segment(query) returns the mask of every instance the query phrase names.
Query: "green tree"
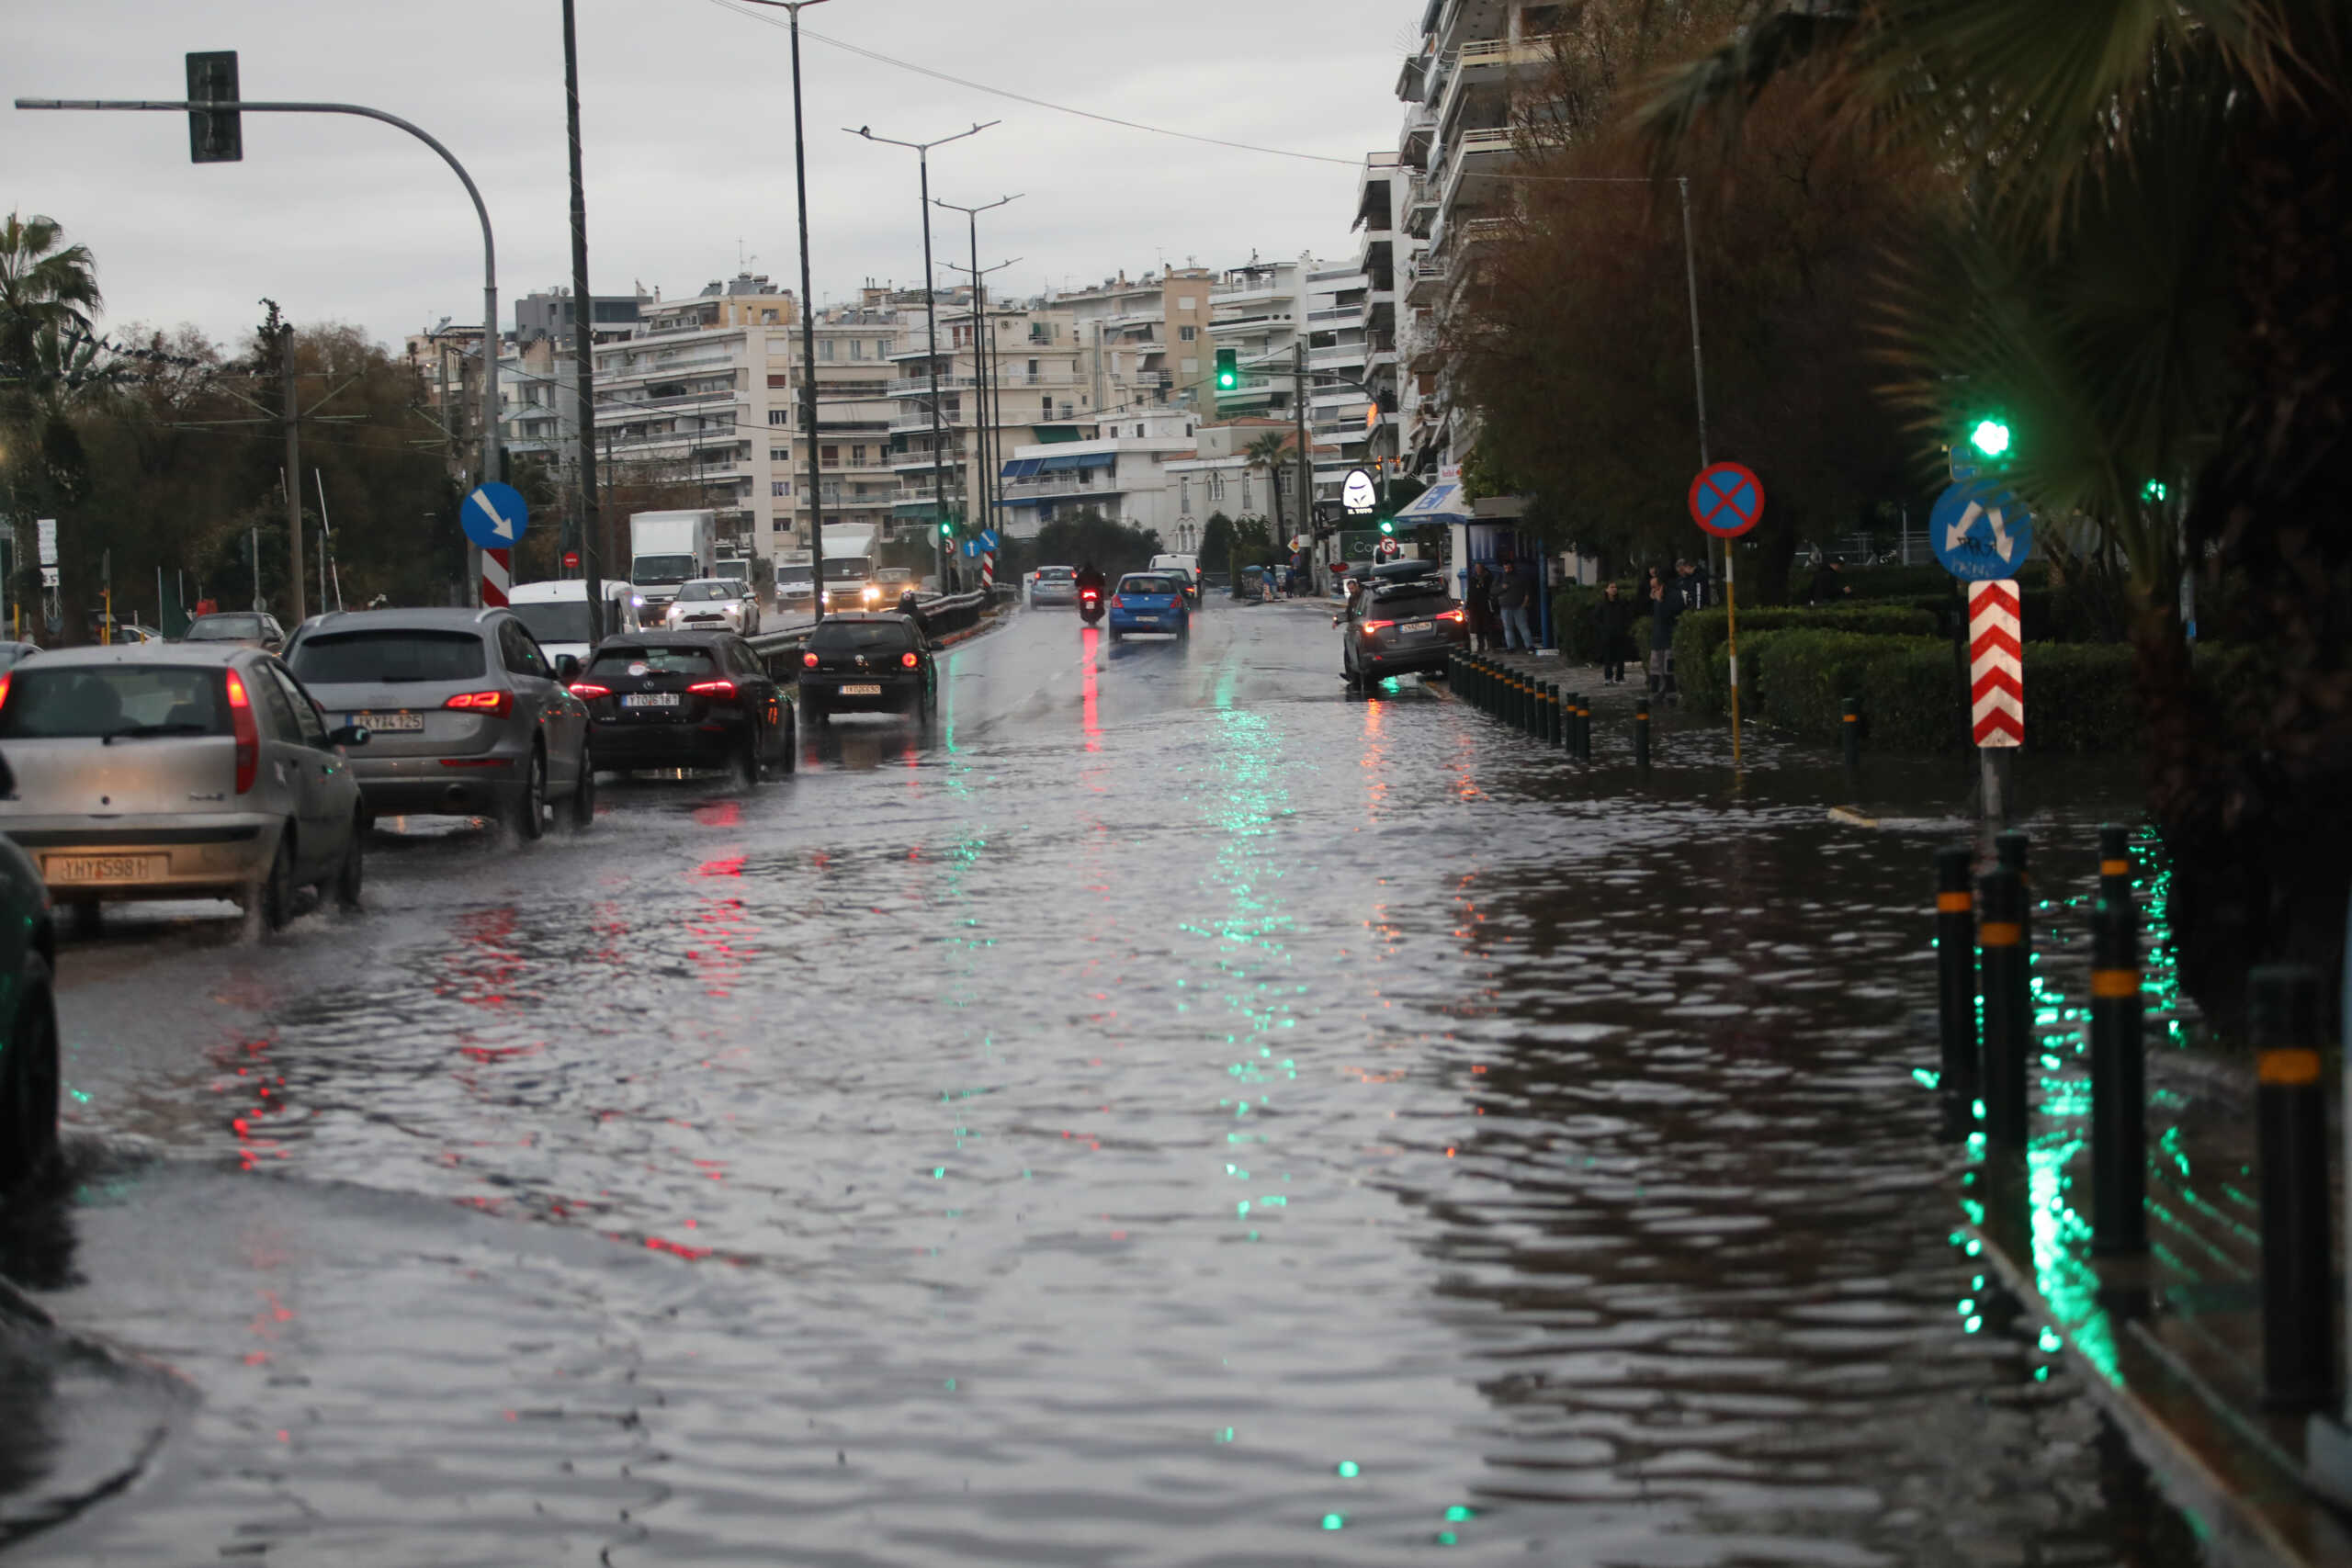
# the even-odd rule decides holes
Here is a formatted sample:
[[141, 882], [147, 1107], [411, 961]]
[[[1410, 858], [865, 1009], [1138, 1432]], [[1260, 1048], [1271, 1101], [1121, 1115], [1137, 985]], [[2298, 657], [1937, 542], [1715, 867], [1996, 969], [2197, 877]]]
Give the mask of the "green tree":
[[[2352, 862], [2352, 537], [2344, 498], [2352, 486], [2352, 311], [2344, 272], [2352, 253], [2345, 11], [2333, 0], [1863, 0], [1838, 10], [1782, 6], [1663, 79], [1644, 114], [1663, 158], [1758, 136], [1757, 98], [1783, 82], [1843, 107], [1825, 134], [1849, 146], [1934, 160], [1953, 175], [1957, 199], [1883, 290], [1900, 400], [1930, 446], [1988, 410], [2004, 411], [2018, 436], [2003, 478], [2062, 529], [2078, 526], [2129, 570], [2153, 808], [2174, 863], [2172, 914], [2184, 986], [2225, 1020], [2235, 1013], [2246, 968], [2267, 958], [2336, 964]], [[2176, 583], [2185, 564], [2219, 607], [2201, 629], [2255, 639], [2256, 680], [2269, 698], [2251, 712], [2213, 711], [2194, 683]]]
[[1250, 471], [1266, 473], [1273, 504], [1272, 509], [1276, 536], [1289, 536], [1284, 525], [1284, 491], [1288, 487], [1283, 477], [1291, 465], [1295, 438], [1288, 432], [1271, 430], [1249, 443], [1244, 451]]
[[40, 355], [39, 343], [45, 335], [55, 343], [91, 335], [91, 321], [103, 304], [92, 254], [85, 244], [60, 245], [63, 228], [52, 219], [36, 215], [27, 220], [13, 212], [0, 223], [0, 378], [20, 385], [31, 384]]
[[1037, 560], [1082, 566], [1090, 561], [1110, 577], [1147, 567], [1153, 556], [1164, 551], [1157, 531], [1133, 527], [1087, 508], [1072, 515], [1059, 516], [1043, 525], [1035, 544]]

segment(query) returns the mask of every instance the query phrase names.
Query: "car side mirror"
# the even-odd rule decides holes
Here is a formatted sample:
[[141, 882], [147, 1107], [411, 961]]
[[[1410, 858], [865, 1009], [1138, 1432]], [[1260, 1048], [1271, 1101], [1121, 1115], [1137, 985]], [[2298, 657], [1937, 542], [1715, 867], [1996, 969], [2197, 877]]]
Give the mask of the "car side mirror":
[[326, 739], [331, 747], [345, 748], [365, 746], [370, 741], [371, 732], [365, 727], [354, 725], [342, 727], [330, 731]]
[[558, 655], [555, 663], [556, 678], [560, 682], [568, 684], [579, 676], [582, 667], [577, 657], [570, 654]]
[[279, 652], [283, 645], [280, 637], [266, 636], [263, 639], [261, 645], [263, 650], [274, 654]]

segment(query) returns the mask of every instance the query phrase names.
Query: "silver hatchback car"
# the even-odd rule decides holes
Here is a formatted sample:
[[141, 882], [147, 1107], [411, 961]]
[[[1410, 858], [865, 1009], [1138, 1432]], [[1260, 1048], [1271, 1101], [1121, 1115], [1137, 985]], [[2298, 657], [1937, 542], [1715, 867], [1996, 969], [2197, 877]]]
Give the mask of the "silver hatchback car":
[[524, 624], [512, 611], [423, 608], [332, 613], [303, 622], [288, 646], [287, 662], [338, 724], [365, 728], [371, 735], [366, 756], [354, 762], [366, 815], [489, 815], [507, 822], [525, 840], [542, 835], [549, 801], [566, 802], [562, 819], [575, 829], [590, 825], [594, 810], [594, 772], [589, 709], [567, 686], [575, 660], [549, 661]]
[[38, 652], [0, 673], [1, 830], [33, 857], [54, 900], [88, 916], [106, 899], [232, 897], [276, 929], [290, 917], [296, 889], [315, 884], [348, 906], [358, 902], [362, 874], [359, 792], [344, 749], [368, 740], [364, 731], [329, 725], [310, 695], [274, 657], [240, 646], [143, 645]]

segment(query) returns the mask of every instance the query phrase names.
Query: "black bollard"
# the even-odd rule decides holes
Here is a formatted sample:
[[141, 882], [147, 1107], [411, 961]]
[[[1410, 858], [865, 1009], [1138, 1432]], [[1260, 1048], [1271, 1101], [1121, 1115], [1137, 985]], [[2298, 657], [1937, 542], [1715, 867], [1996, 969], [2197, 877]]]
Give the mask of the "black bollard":
[[2106, 824], [2099, 829], [2099, 897], [2102, 901], [2123, 905], [2131, 904], [2133, 868], [2130, 854], [2128, 829], [2120, 824]]
[[1645, 696], [1638, 698], [1634, 722], [1634, 760], [1637, 768], [1646, 769], [1651, 763], [1651, 720], [1649, 701]]
[[1860, 721], [1859, 699], [1850, 696], [1843, 699], [1843, 711], [1841, 727], [1845, 766], [1849, 770], [1859, 769], [1860, 756]]
[[2031, 879], [2028, 864], [2030, 836], [2022, 830], [2009, 829], [1999, 833], [1996, 839], [1996, 852], [1998, 864], [2016, 872], [2030, 895]]
[[1592, 710], [1589, 697], [1578, 694], [1577, 742], [1579, 761], [1589, 764], [1593, 761], [1593, 729]]
[[2101, 1255], [2139, 1254], [2148, 1249], [2145, 1213], [2146, 1134], [2143, 1008], [2136, 911], [2131, 904], [2102, 900], [2094, 912], [2090, 1033], [2093, 1251]]
[[2023, 881], [2014, 867], [2000, 865], [1980, 882], [1979, 966], [1983, 1010], [1982, 1093], [1988, 1145], [1996, 1149], [2023, 1149], [2028, 1136], [2028, 1084], [2033, 1035], [2030, 979], [2030, 939], [2027, 894]]
[[1547, 701], [1547, 728], [1544, 737], [1547, 747], [1556, 750], [1561, 744], [1563, 729], [1563, 698], [1557, 682], [1548, 682], [1545, 687]]
[[1939, 1027], [1941, 1054], [1941, 1087], [1965, 1103], [1975, 1100], [1980, 1090], [1976, 997], [1976, 923], [1972, 888], [1973, 852], [1967, 846], [1953, 846], [1936, 852], [1937, 903], [1936, 930], [1939, 995]]
[[2330, 1209], [2324, 1097], [2322, 1088], [2321, 980], [2315, 970], [2299, 965], [2271, 965], [2256, 968], [2248, 977], [2248, 1019], [2258, 1066], [2257, 1122], [2262, 1260], [2263, 1402], [2269, 1407], [2309, 1409], [2331, 1401], [2335, 1384]]

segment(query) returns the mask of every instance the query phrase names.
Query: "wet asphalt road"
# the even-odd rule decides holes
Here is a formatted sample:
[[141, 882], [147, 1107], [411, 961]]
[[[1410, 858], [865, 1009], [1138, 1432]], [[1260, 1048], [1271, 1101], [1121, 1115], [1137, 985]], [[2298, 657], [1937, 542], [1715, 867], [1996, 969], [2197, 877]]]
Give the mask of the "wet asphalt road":
[[[609, 787], [595, 830], [507, 852], [473, 829], [378, 835], [364, 915], [316, 915], [254, 946], [200, 911], [137, 911], [63, 959], [74, 1190], [0, 1233], [0, 1269], [80, 1338], [0, 1328], [0, 1525], [28, 1563], [1358, 1564], [1449, 1556], [1573, 1564], [2178, 1562], [2180, 1531], [2066, 1379], [1988, 1296], [1970, 1334], [1954, 1303], [1984, 1296], [1950, 1239], [1958, 1213], [1925, 1068], [1927, 851], [1954, 831], [1946, 770], [1883, 770], [1881, 832], [1826, 822], [1840, 779], [1765, 742], [1736, 785], [1712, 735], [1673, 735], [1646, 789], [1622, 765], [1582, 774], [1420, 684], [1348, 700], [1326, 618], [1309, 606], [1211, 607], [1190, 647], [1102, 645], [1065, 613], [1032, 612], [952, 654], [936, 730], [851, 719], [809, 740], [799, 774], [741, 796], [705, 779]], [[2100, 815], [2086, 782], [2073, 829]]]

